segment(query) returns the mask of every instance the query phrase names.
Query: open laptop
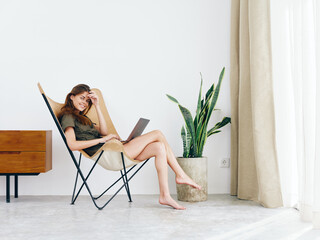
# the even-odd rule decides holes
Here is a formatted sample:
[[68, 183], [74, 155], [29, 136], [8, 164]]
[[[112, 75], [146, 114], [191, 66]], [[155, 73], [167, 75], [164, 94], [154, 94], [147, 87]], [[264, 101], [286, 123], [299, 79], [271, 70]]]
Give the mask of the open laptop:
[[134, 138], [141, 135], [144, 130], [149, 122], [150, 120], [148, 119], [140, 118], [137, 123], [133, 129], [131, 133], [127, 139], [128, 140], [123, 140], [120, 142], [125, 143], [126, 143], [130, 141]]

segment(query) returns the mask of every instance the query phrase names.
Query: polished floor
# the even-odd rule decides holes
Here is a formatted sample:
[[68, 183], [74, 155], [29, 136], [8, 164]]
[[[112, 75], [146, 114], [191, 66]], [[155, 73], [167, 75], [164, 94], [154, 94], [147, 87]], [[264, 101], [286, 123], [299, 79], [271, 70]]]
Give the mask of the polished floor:
[[267, 209], [251, 201], [240, 200], [226, 194], [210, 195], [208, 201], [196, 203], [182, 203], [188, 210], [180, 211], [158, 204], [156, 195], [133, 195], [133, 202], [129, 203], [125, 195], [118, 196], [103, 210], [99, 211], [93, 205], [90, 198], [81, 195], [75, 205], [70, 205], [70, 196], [21, 196], [17, 199], [11, 198], [11, 203], [5, 203], [5, 197], [0, 195], [0, 239], [80, 239], [186, 239], [300, 239], [312, 240], [320, 239], [320, 230], [312, 230], [312, 224], [301, 222], [297, 210], [287, 208]]

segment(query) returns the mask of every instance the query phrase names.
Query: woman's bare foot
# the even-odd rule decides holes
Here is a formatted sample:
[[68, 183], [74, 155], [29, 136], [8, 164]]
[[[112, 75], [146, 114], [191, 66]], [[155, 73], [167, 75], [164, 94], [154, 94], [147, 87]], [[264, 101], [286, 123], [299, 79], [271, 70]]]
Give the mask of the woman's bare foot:
[[185, 210], [186, 208], [180, 205], [170, 196], [164, 197], [166, 196], [161, 197], [160, 195], [159, 202], [159, 203], [163, 205], [167, 205], [172, 207], [178, 210]]
[[176, 179], [176, 183], [179, 184], [185, 184], [190, 185], [190, 186], [199, 190], [203, 189], [202, 188], [202, 187], [194, 182], [191, 178], [187, 176], [183, 177], [177, 176]]

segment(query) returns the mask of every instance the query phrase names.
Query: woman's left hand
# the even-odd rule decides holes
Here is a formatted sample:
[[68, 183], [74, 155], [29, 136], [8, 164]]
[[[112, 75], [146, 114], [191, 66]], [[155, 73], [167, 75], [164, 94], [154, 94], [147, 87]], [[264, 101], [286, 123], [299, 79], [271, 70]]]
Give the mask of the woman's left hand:
[[95, 92], [94, 91], [90, 91], [88, 95], [88, 96], [92, 102], [93, 104], [93, 105], [97, 106], [99, 103], [99, 99]]

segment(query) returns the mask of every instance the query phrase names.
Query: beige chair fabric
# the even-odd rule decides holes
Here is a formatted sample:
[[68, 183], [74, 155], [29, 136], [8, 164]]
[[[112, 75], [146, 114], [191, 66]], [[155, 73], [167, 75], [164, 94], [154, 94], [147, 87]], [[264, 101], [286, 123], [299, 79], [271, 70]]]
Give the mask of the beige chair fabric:
[[271, 54], [271, 40], [270, 31], [269, 0], [232, 0], [231, 15], [231, 71], [230, 75], [232, 128], [231, 133], [231, 195], [237, 195], [238, 198], [256, 201], [266, 207], [278, 207], [282, 206], [282, 197], [281, 193], [277, 157], [275, 139], [275, 124], [272, 75]]
[[[112, 139], [104, 144], [93, 156], [89, 156], [87, 153], [82, 150], [78, 151], [81, 153], [87, 158], [89, 158], [95, 161], [98, 157], [101, 151], [103, 150], [105, 151], [102, 155], [98, 163], [103, 167], [109, 170], [117, 171], [123, 169], [122, 164], [122, 160], [120, 152], [123, 152], [126, 167], [130, 167], [141, 162], [131, 158], [125, 153], [123, 145], [121, 142], [115, 139]], [[102, 112], [107, 124], [108, 132], [112, 134], [115, 134], [119, 136], [115, 128], [107, 110], [103, 97], [99, 89], [93, 88], [92, 90], [98, 95], [99, 99], [99, 104]], [[48, 97], [44, 92], [39, 82], [38, 85], [40, 92], [46, 96], [51, 107], [56, 117], [57, 117], [60, 111], [63, 104], [55, 101]], [[87, 115], [91, 120], [99, 126], [98, 116], [94, 107], [91, 107]]]

